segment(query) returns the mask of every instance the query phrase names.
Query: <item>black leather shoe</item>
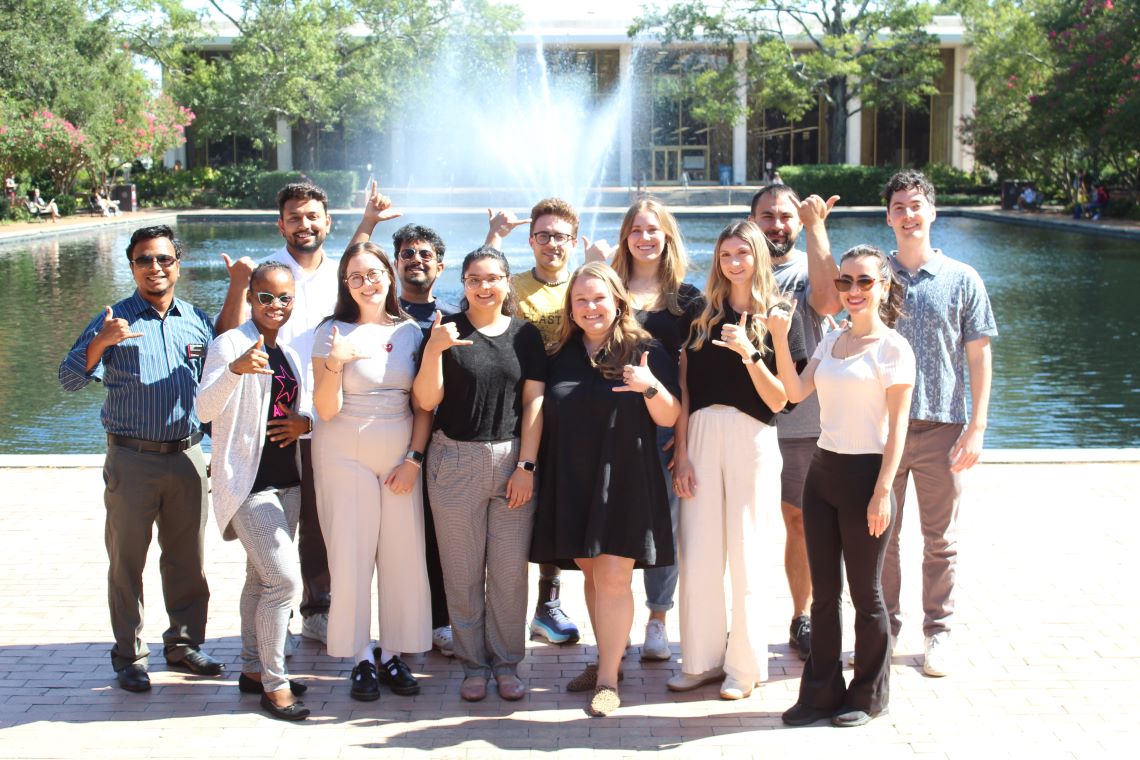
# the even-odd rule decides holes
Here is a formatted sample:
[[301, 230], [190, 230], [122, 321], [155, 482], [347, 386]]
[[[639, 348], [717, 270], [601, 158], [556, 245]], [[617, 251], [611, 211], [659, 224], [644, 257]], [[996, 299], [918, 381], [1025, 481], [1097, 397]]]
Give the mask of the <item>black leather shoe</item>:
[[827, 710], [816, 708], [801, 703], [797, 703], [781, 715], [784, 724], [791, 726], [806, 726], [821, 720], [831, 718], [835, 710]]
[[137, 664], [131, 664], [116, 672], [116, 676], [119, 687], [125, 690], [133, 692], [143, 692], [151, 690], [151, 683], [145, 667]]
[[276, 705], [263, 693], [260, 700], [261, 707], [270, 715], [276, 718], [289, 721], [298, 721], [303, 720], [308, 717], [311, 713], [310, 709], [305, 706], [303, 702], [298, 701], [286, 707], [280, 707]]
[[420, 686], [407, 665], [398, 656], [394, 655], [391, 659], [379, 667], [378, 677], [379, 683], [389, 687], [395, 694], [405, 696], [417, 695], [420, 691]]
[[[264, 689], [261, 681], [254, 679], [243, 673], [241, 673], [238, 680], [238, 687], [240, 692], [247, 694], [264, 694]], [[307, 691], [308, 687], [303, 683], [289, 679], [289, 686], [291, 691], [294, 696], [301, 696]]]
[[810, 653], [811, 631], [811, 625], [809, 616], [800, 616], [794, 617], [791, 623], [789, 631], [789, 643], [790, 647], [798, 656], [801, 661], [806, 661]]
[[188, 671], [196, 675], [211, 677], [221, 675], [225, 670], [225, 665], [199, 650], [187, 649], [185, 655], [181, 660], [173, 661], [167, 658], [167, 667]]
[[359, 701], [373, 701], [379, 699], [379, 687], [375, 665], [369, 661], [361, 661], [353, 670], [351, 676], [351, 697]]

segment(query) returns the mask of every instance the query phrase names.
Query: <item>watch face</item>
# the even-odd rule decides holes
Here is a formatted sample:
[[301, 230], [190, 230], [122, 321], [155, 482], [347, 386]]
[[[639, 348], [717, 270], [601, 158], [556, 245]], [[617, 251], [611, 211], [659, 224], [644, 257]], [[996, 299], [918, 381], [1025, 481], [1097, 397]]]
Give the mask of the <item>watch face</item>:
[[651, 399], [655, 397], [658, 393], [658, 386], [653, 386], [648, 388], [647, 388], [643, 395], [647, 398]]

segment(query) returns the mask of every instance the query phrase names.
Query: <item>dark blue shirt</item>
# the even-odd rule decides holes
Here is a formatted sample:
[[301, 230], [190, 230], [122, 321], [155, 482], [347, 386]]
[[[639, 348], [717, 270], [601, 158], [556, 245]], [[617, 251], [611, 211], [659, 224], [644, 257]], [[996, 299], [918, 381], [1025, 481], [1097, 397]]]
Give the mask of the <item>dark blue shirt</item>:
[[175, 441], [199, 431], [199, 421], [194, 412], [194, 399], [203, 368], [206, 347], [215, 336], [212, 321], [204, 311], [176, 297], [164, 318], [137, 293], [111, 307], [114, 317], [127, 320], [132, 332], [142, 333], [141, 337], [128, 339], [105, 350], [100, 361], [90, 373], [86, 373], [87, 347], [102, 327], [105, 315], [101, 313], [89, 323], [60, 365], [59, 380], [64, 390], [77, 391], [93, 380], [102, 382], [108, 393], [100, 416], [105, 429], [111, 434], [153, 441]]

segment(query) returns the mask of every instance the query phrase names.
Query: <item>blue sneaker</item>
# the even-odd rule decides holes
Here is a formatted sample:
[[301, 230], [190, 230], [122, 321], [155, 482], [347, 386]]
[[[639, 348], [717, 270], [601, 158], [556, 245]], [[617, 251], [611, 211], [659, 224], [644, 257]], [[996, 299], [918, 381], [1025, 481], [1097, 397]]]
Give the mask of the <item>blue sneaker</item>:
[[561, 645], [577, 643], [580, 636], [579, 629], [564, 613], [561, 609], [559, 601], [540, 603], [535, 611], [535, 615], [530, 624], [530, 629], [532, 640], [541, 637], [546, 639], [549, 643]]

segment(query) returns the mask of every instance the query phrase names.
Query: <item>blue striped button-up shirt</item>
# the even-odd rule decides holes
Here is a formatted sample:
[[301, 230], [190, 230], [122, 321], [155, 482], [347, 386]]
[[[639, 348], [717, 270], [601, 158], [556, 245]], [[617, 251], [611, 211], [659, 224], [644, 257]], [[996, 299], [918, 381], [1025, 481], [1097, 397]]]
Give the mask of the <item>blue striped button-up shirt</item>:
[[205, 348], [215, 336], [212, 321], [204, 311], [176, 297], [164, 318], [137, 293], [111, 307], [114, 317], [128, 320], [131, 331], [143, 334], [106, 349], [99, 362], [90, 373], [86, 372], [88, 345], [102, 327], [105, 315], [101, 313], [90, 322], [60, 365], [59, 380], [65, 390], [74, 391], [83, 388], [92, 380], [101, 381], [108, 391], [101, 416], [106, 431], [111, 434], [153, 441], [175, 441], [199, 431], [199, 421], [194, 412], [194, 399], [203, 368]]

